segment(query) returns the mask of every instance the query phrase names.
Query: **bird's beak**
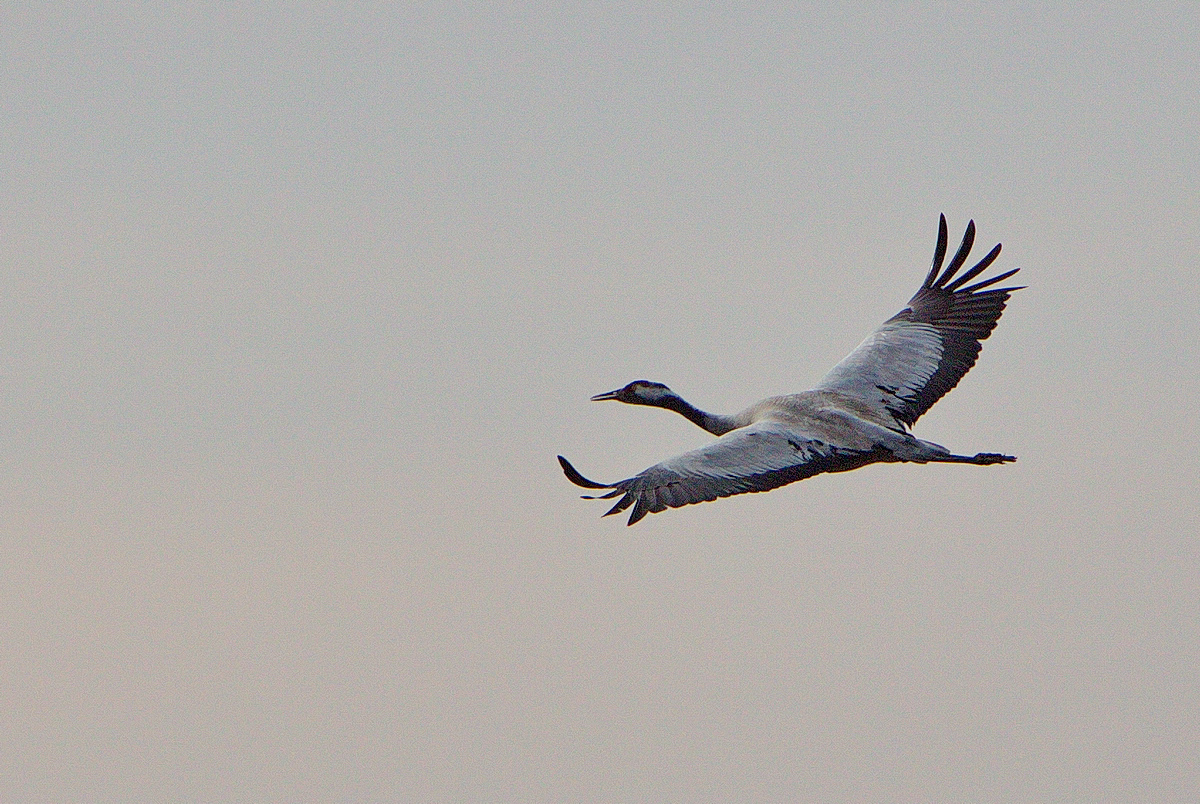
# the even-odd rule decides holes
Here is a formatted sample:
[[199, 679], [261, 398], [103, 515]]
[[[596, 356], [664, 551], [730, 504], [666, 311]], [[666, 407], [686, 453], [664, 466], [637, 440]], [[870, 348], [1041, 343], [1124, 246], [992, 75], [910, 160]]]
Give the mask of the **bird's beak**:
[[591, 397], [591, 401], [619, 400], [618, 396], [620, 389], [610, 392], [598, 394]]

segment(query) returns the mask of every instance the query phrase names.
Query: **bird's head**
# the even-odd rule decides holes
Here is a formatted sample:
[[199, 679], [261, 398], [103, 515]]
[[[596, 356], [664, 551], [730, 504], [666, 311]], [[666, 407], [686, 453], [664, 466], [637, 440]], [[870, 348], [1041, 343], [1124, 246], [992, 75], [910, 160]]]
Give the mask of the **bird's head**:
[[617, 390], [592, 396], [591, 401], [601, 401], [612, 400], [630, 404], [656, 406], [662, 407], [667, 400], [678, 398], [676, 394], [664, 384], [645, 380], [636, 380]]

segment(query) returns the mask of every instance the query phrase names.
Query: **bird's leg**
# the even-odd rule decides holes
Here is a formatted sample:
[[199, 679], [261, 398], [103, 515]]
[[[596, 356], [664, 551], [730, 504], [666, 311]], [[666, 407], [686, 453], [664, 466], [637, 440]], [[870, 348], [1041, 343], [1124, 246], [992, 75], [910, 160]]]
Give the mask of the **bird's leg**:
[[988, 465], [1015, 462], [1017, 457], [994, 453], [978, 453], [974, 456], [956, 455], [949, 454], [927, 457], [928, 462], [941, 462], [964, 463], [979, 465]]
[[1016, 457], [995, 453], [978, 453], [972, 458], [972, 462], [978, 465], [987, 465], [1004, 463], [1016, 461]]

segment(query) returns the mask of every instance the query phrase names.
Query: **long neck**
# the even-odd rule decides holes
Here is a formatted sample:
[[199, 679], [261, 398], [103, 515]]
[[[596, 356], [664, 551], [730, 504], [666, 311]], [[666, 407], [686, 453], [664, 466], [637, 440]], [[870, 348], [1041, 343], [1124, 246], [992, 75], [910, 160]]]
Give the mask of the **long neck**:
[[710, 413], [700, 410], [677, 395], [671, 395], [659, 400], [658, 405], [669, 410], [675, 411], [706, 431], [719, 436], [738, 428], [743, 425], [733, 417]]

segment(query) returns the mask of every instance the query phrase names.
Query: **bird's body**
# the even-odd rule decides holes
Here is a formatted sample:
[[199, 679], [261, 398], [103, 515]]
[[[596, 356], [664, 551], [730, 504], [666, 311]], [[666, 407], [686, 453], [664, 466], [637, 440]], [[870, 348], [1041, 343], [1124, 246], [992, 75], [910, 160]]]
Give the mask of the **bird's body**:
[[672, 409], [719, 438], [710, 444], [662, 462], [629, 479], [607, 485], [586, 479], [562, 455], [558, 458], [569, 480], [586, 488], [611, 490], [600, 498], [620, 497], [608, 515], [633, 507], [629, 519], [630, 526], [649, 513], [737, 494], [765, 491], [824, 472], [848, 471], [875, 462], [948, 462], [984, 465], [1014, 461], [1013, 457], [999, 454], [953, 455], [944, 447], [913, 437], [908, 428], [973, 366], [983, 341], [991, 334], [1014, 287], [984, 290], [1016, 273], [1016, 269], [963, 288], [992, 263], [1001, 250], [999, 245], [961, 277], [953, 279], [968, 255], [974, 238], [974, 223], [969, 223], [961, 248], [942, 273], [947, 234], [943, 215], [933, 265], [922, 286], [905, 309], [887, 321], [826, 375], [814, 390], [765, 399], [734, 415], [711, 414], [696, 408], [660, 383], [638, 380], [620, 389], [592, 398]]

